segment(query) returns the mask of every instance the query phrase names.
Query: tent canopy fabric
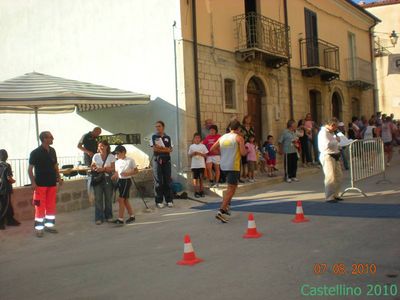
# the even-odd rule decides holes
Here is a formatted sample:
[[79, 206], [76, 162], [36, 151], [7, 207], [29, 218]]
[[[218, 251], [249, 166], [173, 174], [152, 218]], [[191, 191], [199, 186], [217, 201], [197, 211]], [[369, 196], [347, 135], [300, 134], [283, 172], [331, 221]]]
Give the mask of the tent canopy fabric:
[[15, 78], [0, 82], [0, 112], [5, 113], [62, 113], [73, 112], [75, 108], [79, 111], [87, 111], [120, 106], [136, 104], [147, 104], [150, 100], [150, 96], [89, 83], [52, 76], [35, 72], [32, 72]]

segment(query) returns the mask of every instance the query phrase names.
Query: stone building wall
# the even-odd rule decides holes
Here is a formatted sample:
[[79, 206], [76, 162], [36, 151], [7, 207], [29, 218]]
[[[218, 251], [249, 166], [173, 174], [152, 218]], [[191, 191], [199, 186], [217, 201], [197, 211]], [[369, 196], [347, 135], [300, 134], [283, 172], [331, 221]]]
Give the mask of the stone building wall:
[[[198, 49], [199, 75], [201, 110], [201, 122], [204, 123], [205, 119], [211, 118], [223, 133], [232, 115], [237, 115], [240, 121], [247, 112], [247, 84], [252, 76], [258, 77], [263, 83], [266, 95], [262, 100], [262, 130], [263, 140], [269, 133], [277, 137], [285, 126], [287, 121], [290, 117], [290, 109], [288, 93], [287, 66], [276, 69], [266, 67], [264, 63], [258, 60], [250, 62], [238, 62], [235, 57], [235, 53], [199, 44]], [[346, 82], [339, 79], [329, 82], [322, 81], [319, 76], [311, 77], [304, 77], [299, 69], [292, 68], [292, 80], [294, 107], [294, 117], [296, 121], [310, 111], [309, 91], [314, 89], [321, 93], [321, 120], [326, 120], [332, 116], [332, 96], [335, 91], [341, 96], [342, 104], [342, 121], [349, 123], [353, 114], [352, 99], [357, 98], [359, 103], [360, 115], [370, 116], [373, 112], [373, 105], [372, 90], [363, 91], [357, 88], [349, 88]], [[193, 56], [190, 54], [185, 57], [185, 89], [187, 106], [193, 108], [194, 99], [193, 86], [194, 77], [193, 72]], [[237, 110], [227, 110], [224, 106], [224, 78], [235, 79], [236, 86]], [[184, 53], [192, 53], [192, 42], [185, 42]], [[193, 132], [187, 129], [187, 144], [190, 145]]]

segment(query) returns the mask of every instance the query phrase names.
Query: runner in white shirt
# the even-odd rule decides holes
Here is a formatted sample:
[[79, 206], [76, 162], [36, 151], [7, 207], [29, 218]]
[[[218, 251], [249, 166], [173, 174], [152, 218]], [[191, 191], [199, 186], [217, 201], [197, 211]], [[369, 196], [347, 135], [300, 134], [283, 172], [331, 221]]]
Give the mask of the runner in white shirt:
[[195, 192], [194, 194], [195, 198], [204, 197], [203, 185], [203, 181], [202, 176], [204, 172], [205, 168], [205, 161], [206, 155], [209, 151], [205, 145], [201, 143], [201, 136], [199, 133], [195, 133], [193, 137], [193, 144], [189, 148], [188, 154], [191, 158], [191, 168], [193, 175], [193, 184]]
[[117, 188], [118, 187], [119, 196], [118, 200], [119, 206], [119, 210], [118, 217], [113, 223], [120, 225], [124, 224], [123, 218], [125, 209], [126, 208], [130, 217], [124, 222], [127, 224], [133, 223], [135, 221], [135, 217], [132, 206], [129, 202], [129, 193], [132, 182], [130, 177], [139, 172], [134, 160], [126, 156], [126, 149], [123, 145], [118, 145], [114, 151], [118, 159], [115, 163], [115, 172], [113, 176], [113, 180], [118, 178]]

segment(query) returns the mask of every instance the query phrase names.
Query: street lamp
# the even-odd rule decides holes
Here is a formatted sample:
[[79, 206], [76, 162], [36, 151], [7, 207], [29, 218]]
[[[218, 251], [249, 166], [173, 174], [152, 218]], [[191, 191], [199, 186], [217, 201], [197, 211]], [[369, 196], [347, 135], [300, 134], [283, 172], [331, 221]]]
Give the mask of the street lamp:
[[394, 48], [396, 45], [398, 40], [398, 36], [395, 31], [396, 30], [393, 30], [390, 36], [390, 39], [391, 43], [393, 46]]

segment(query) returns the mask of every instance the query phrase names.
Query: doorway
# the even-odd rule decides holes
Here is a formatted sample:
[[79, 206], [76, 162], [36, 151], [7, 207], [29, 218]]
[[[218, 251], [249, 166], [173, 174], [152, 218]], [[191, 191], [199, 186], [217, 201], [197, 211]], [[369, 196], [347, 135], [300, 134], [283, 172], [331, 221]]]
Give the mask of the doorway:
[[262, 97], [265, 96], [265, 91], [264, 86], [261, 80], [254, 76], [249, 80], [247, 87], [247, 109], [248, 115], [251, 115], [252, 119], [252, 124], [254, 129], [256, 142], [261, 144], [262, 140]]
[[317, 90], [310, 90], [309, 92], [310, 106], [310, 112], [314, 121], [317, 125], [321, 124], [322, 118], [322, 109], [321, 92]]
[[341, 121], [342, 121], [342, 101], [341, 97], [338, 92], [334, 92], [332, 96], [332, 117], [334, 117]]

